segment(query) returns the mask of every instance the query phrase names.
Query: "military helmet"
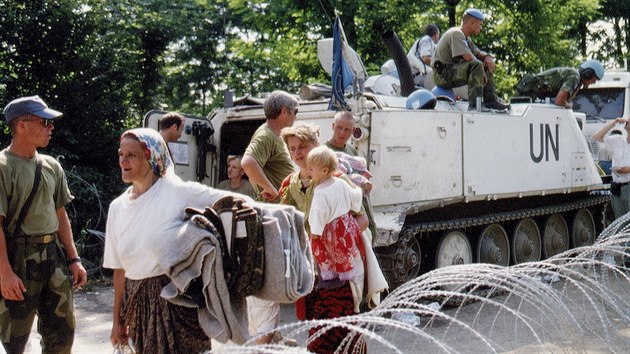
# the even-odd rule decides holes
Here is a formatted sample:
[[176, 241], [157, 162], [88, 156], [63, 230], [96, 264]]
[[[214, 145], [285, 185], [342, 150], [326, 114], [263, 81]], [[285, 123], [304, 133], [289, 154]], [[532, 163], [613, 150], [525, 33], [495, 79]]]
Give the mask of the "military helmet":
[[429, 91], [425, 89], [418, 89], [408, 96], [406, 103], [406, 109], [432, 109], [436, 107], [437, 101], [435, 96]]
[[436, 85], [431, 91], [432, 94], [437, 97], [447, 97], [449, 98], [453, 101], [455, 101], [456, 97], [453, 90], [451, 89], [446, 89], [442, 87]]
[[[587, 77], [584, 78], [588, 79], [592, 78], [593, 73], [597, 78], [599, 81], [603, 78], [605, 70], [602, 64], [597, 60], [592, 59], [584, 62], [580, 65], [580, 72], [582, 73], [586, 73]], [[592, 70], [592, 74], [588, 74], [589, 68], [591, 72]]]

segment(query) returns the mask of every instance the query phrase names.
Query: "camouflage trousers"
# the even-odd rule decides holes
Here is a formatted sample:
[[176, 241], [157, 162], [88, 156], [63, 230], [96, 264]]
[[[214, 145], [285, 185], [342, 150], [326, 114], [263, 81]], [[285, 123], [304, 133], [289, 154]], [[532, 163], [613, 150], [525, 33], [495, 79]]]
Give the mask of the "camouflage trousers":
[[26, 289], [23, 301], [16, 301], [0, 299], [0, 339], [8, 354], [23, 353], [32, 327], [36, 313], [38, 317], [37, 328], [42, 337], [41, 344], [43, 353], [71, 353], [74, 337], [75, 325], [73, 297], [69, 272], [64, 251], [58, 241], [42, 244], [25, 244], [8, 241], [9, 260], [14, 271], [22, 281]]
[[[441, 70], [434, 70], [434, 81], [436, 85], [446, 89], [450, 89], [461, 86], [468, 85], [468, 95], [470, 103], [473, 104], [476, 102], [476, 97], [483, 97], [484, 102], [492, 102], [497, 100], [494, 78], [493, 73], [486, 69], [481, 61], [474, 60], [472, 61], [466, 61], [459, 63], [448, 65]], [[484, 70], [487, 78], [487, 83], [484, 87], [484, 80], [483, 76]]]

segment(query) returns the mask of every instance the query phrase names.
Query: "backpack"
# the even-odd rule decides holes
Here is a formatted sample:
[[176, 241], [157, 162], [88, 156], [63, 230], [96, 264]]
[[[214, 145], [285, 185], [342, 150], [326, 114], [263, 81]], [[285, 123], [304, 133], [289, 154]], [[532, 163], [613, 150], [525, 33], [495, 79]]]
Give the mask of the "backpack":
[[547, 84], [536, 76], [531, 74], [525, 74], [520, 80], [515, 87], [515, 90], [518, 96], [524, 96], [531, 97], [533, 101], [538, 98], [541, 98], [549, 96], [549, 88]]

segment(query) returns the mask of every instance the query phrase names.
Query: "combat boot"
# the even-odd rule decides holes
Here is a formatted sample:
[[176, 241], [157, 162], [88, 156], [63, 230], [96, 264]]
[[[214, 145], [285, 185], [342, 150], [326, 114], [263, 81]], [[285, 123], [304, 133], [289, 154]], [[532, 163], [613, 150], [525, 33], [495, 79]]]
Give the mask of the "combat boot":
[[508, 104], [504, 104], [497, 100], [493, 100], [495, 101], [485, 102], [483, 105], [487, 108], [493, 110], [505, 111], [510, 109], [510, 105]]

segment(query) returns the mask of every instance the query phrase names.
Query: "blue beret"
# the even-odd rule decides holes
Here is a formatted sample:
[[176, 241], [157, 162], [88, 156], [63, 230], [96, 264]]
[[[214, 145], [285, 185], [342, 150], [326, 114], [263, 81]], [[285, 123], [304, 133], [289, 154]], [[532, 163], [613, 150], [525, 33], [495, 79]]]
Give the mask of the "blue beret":
[[484, 21], [485, 17], [483, 13], [477, 9], [472, 8], [468, 8], [464, 13], [464, 15], [469, 15], [479, 20]]

